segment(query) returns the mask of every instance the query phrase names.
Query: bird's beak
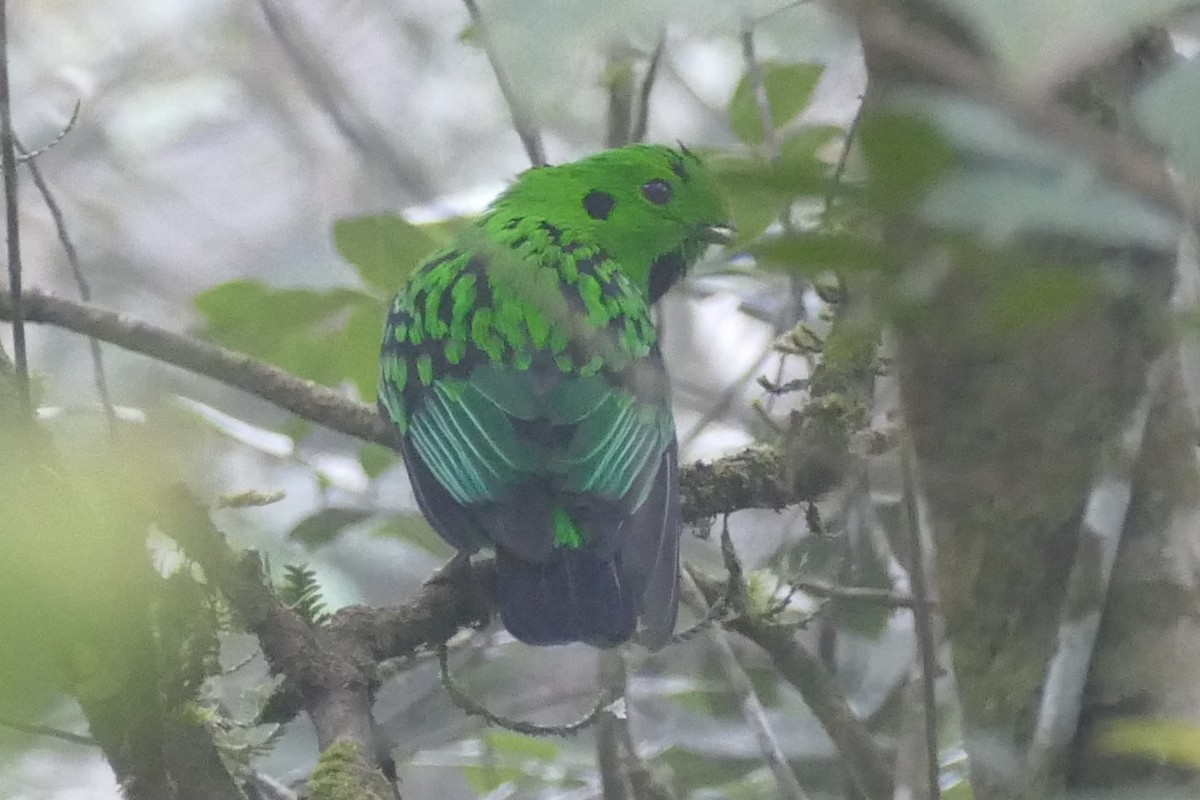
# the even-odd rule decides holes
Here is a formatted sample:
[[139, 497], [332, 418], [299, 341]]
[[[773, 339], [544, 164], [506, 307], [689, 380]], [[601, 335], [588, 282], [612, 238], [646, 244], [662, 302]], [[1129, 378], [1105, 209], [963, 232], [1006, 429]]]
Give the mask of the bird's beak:
[[727, 244], [733, 241], [736, 235], [736, 227], [730, 222], [711, 224], [701, 226], [698, 232], [698, 238], [703, 241], [715, 244]]

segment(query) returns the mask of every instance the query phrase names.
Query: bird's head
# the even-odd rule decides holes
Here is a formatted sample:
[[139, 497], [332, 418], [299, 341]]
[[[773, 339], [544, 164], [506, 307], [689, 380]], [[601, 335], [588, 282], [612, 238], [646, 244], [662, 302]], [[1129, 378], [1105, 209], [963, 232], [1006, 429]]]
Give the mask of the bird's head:
[[509, 207], [540, 218], [603, 249], [638, 286], [651, 303], [657, 301], [713, 243], [728, 243], [734, 231], [714, 178], [699, 157], [685, 148], [674, 149], [659, 145], [637, 144], [601, 152], [572, 163], [527, 170], [495, 204], [498, 209]]

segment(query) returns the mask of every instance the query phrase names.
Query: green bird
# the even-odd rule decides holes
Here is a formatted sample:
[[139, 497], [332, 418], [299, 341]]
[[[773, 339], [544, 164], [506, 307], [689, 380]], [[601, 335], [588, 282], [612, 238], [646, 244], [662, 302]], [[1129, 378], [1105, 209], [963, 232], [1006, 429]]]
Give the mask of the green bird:
[[608, 647], [630, 639], [641, 621], [642, 642], [656, 649], [673, 633], [678, 602], [680, 520], [677, 446], [668, 384], [650, 308], [712, 243], [728, 241], [732, 229], [713, 178], [698, 157], [686, 149], [640, 144], [596, 154], [575, 162], [526, 170], [454, 243], [425, 259], [393, 302], [383, 334], [378, 405], [395, 429], [419, 506], [441, 538], [465, 553], [490, 545], [496, 552], [496, 601], [503, 623], [516, 638], [534, 646], [575, 642]]

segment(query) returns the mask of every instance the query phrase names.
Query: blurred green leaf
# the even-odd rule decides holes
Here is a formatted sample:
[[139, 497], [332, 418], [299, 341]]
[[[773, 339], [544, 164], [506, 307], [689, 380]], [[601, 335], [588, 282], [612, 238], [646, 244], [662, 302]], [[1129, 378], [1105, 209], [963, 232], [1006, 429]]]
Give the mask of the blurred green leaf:
[[399, 455], [391, 449], [375, 443], [368, 443], [359, 450], [359, 462], [370, 479], [376, 478], [396, 462]]
[[1157, 763], [1192, 769], [1200, 768], [1200, 726], [1176, 720], [1126, 718], [1107, 722], [1090, 738], [1088, 745], [1104, 754], [1141, 757]]
[[1002, 333], [1018, 333], [1060, 320], [1077, 310], [1090, 307], [1102, 290], [1094, 274], [1063, 266], [1043, 262], [1033, 265], [1009, 264], [1001, 263], [998, 270], [993, 268], [993, 280], [988, 293], [989, 303], [987, 321]]
[[440, 538], [422, 514], [415, 512], [390, 515], [374, 532], [377, 535], [394, 538], [417, 546], [440, 557], [446, 556], [454, 550]]
[[[33, 723], [65, 691], [102, 703], [121, 691], [157, 657], [148, 608], [164, 584], [154, 570], [146, 543], [153, 509], [165, 478], [173, 474], [163, 452], [138, 441], [123, 453], [110, 444], [94, 448], [78, 437], [52, 465], [41, 462], [38, 448], [0, 448], [0, 527], [5, 539], [0, 564], [0, 716]], [[0, 729], [0, 744], [6, 744], [7, 734]]]
[[486, 736], [486, 740], [491, 748], [498, 754], [521, 758], [551, 762], [558, 758], [560, 751], [559, 745], [550, 739], [531, 737], [509, 731], [491, 731]]
[[386, 309], [382, 300], [352, 289], [314, 290], [273, 288], [254, 281], [238, 280], [219, 285], [200, 294], [194, 302], [207, 321], [202, 333], [210, 340], [257, 357], [319, 383], [334, 385], [346, 380], [352, 382], [363, 397], [374, 397], [377, 383], [377, 353]]
[[340, 219], [333, 224], [333, 237], [335, 246], [344, 259], [354, 266], [366, 284], [381, 291], [389, 297], [402, 285], [412, 270], [438, 246], [439, 242], [424, 229], [394, 215], [381, 214], [377, 215]]
[[466, 766], [462, 768], [464, 777], [476, 793], [482, 796], [494, 791], [506, 783], [518, 783], [529, 778], [535, 766], [553, 764], [560, 759], [560, 747], [554, 741], [529, 737], [506, 731], [488, 732], [484, 740], [494, 763]]
[[300, 521], [288, 534], [289, 539], [300, 542], [308, 549], [315, 549], [331, 542], [346, 528], [356, 524], [372, 516], [372, 512], [360, 509], [339, 507], [326, 507]]
[[872, 113], [861, 116], [858, 131], [868, 170], [868, 192], [872, 203], [882, 210], [900, 212], [908, 210], [938, 179], [954, 162], [954, 155], [933, 123], [912, 115], [895, 113]]
[[713, 155], [708, 162], [727, 202], [741, 241], [749, 241], [766, 229], [794, 199], [809, 196], [823, 196], [829, 189], [828, 166], [817, 157], [816, 150], [838, 132], [837, 128], [821, 127], [806, 130], [793, 139], [784, 157], [774, 164], [752, 156]]
[[776, 268], [808, 275], [828, 270], [844, 273], [878, 268], [887, 262], [887, 250], [859, 233], [817, 231], [779, 236], [755, 243], [748, 248], [762, 267]]
[[303, 442], [311, 433], [314, 427], [311, 421], [298, 417], [293, 417], [279, 427], [279, 432], [291, 438], [294, 442], [299, 443]]
[[[797, 116], [807, 105], [814, 89], [824, 69], [822, 65], [801, 63], [785, 64], [767, 61], [761, 63], [762, 76], [774, 126], [778, 128]], [[760, 145], [764, 139], [762, 120], [748, 75], [744, 75], [737, 85], [729, 103], [728, 112], [731, 129], [737, 138], [748, 145]]]

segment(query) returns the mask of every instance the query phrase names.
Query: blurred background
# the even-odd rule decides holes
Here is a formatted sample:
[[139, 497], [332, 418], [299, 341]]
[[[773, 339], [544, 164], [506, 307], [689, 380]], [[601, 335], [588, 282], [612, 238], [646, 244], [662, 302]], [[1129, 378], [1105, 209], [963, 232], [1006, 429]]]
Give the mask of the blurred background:
[[[215, 301], [214, 288], [235, 280], [318, 293], [345, 286], [387, 300], [334, 249], [334, 222], [381, 211], [426, 224], [473, 214], [529, 163], [465, 5], [449, 0], [43, 0], [9, 6], [15, 130], [29, 150], [53, 140], [81, 105], [70, 133], [37, 161], [58, 202], [95, 302], [175, 330], [203, 334], [240, 313], [243, 322], [259, 310]], [[550, 162], [570, 160], [604, 147], [613, 75], [630, 69], [641, 81], [660, 35], [665, 43], [651, 97], [647, 140], [722, 151], [747, 150], [731, 128], [731, 100], [747, 69], [739, 33], [751, 21], [757, 56], [763, 63], [816, 65], [817, 89], [786, 121], [794, 128], [833, 126], [822, 160], [835, 164], [865, 82], [859, 50], [848, 30], [811, 3], [711, 1], [593, 3], [537, 1], [482, 4], [498, 57], [542, 132]], [[388, 455], [336, 434], [302, 425], [263, 401], [142, 357], [104, 346], [109, 391], [123, 419], [169, 436], [175, 469], [206, 498], [250, 489], [284, 496], [266, 508], [218, 511], [218, 522], [237, 545], [261, 549], [277, 577], [287, 563], [314, 569], [327, 605], [401, 602], [451, 554], [416, 514], [404, 469]], [[703, 265], [661, 308], [685, 461], [724, 455], [753, 442], [793, 402], [765, 398], [758, 375], [780, 382], [805, 376], [810, 365], [803, 356], [781, 356], [771, 346], [799, 320], [818, 322], [823, 303], [801, 282], [783, 275], [747, 275], [732, 253]], [[399, 664], [376, 709], [395, 745], [406, 797], [599, 797], [592, 735], [538, 742], [482, 726], [448, 703], [434, 663]], [[773, 797], [770, 775], [703, 635], [654, 655], [631, 654], [630, 717], [642, 754], [675, 773], [692, 797]], [[501, 713], [560, 723], [587, 711], [597, 694], [596, 652], [581, 646], [534, 652], [494, 628], [457, 648], [453, 661], [462, 682]], [[908, 613], [829, 616], [808, 635], [840, 673], [856, 711], [880, 714], [907, 676], [912, 646]], [[44, 737], [0, 737], [0, 799], [103, 800], [119, 797], [112, 774], [97, 749]], [[39, 379], [41, 413], [61, 443], [105, 429], [86, 340], [62, 330], [34, 327], [29, 360]], [[738, 647], [787, 754], [838, 781], [831, 746], [793, 690], [774, 677], [762, 652]], [[79, 291], [50, 212], [33, 185], [23, 178], [20, 195], [27, 285], [74, 298]], [[800, 511], [736, 513], [730, 523], [740, 553], [751, 570], [786, 552], [820, 561]], [[249, 720], [264, 694], [265, 669], [249, 637], [233, 635], [221, 652], [230, 673], [210, 690], [235, 718]], [[317, 754], [310, 726], [301, 719], [282, 732], [245, 730], [247, 743], [281, 737], [254, 767], [286, 784], [306, 776]], [[371, 363], [377, 354], [370, 338], [345, 335], [334, 313], [325, 340], [311, 329], [290, 344], [335, 362]], [[716, 542], [685, 531], [684, 558], [720, 569]], [[78, 708], [64, 701], [41, 721], [54, 729], [87, 734]], [[350, 395], [374, 399], [351, 379], [339, 382]], [[793, 596], [797, 613], [814, 609], [817, 601]], [[275, 359], [295, 369], [295, 353]]]

